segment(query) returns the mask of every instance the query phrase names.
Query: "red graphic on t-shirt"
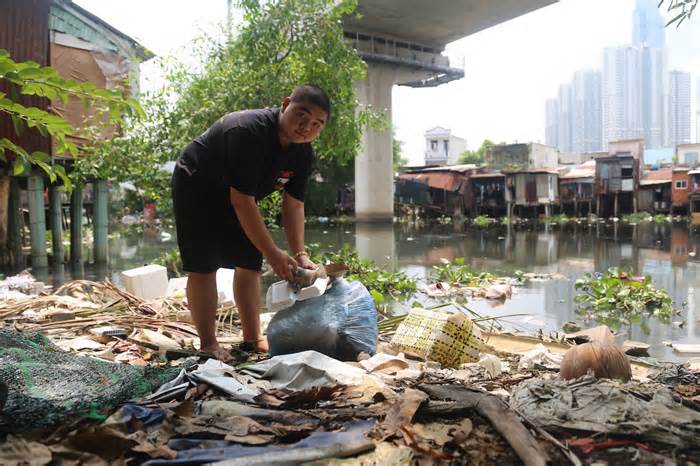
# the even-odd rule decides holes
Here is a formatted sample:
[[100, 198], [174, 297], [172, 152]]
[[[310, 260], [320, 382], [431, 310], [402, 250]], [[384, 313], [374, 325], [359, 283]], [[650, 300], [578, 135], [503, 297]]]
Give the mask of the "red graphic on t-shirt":
[[280, 174], [276, 181], [276, 189], [282, 189], [287, 182], [293, 177], [294, 173], [294, 172], [289, 170], [285, 170], [280, 173]]

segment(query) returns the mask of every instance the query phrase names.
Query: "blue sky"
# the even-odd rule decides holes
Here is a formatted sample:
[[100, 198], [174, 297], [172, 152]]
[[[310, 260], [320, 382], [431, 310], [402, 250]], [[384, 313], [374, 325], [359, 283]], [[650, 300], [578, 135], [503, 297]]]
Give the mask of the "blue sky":
[[[497, 141], [544, 141], [544, 101], [555, 95], [559, 84], [569, 81], [575, 70], [587, 68], [599, 68], [603, 48], [631, 43], [633, 0], [563, 0], [555, 4], [449, 44], [446, 51], [454, 62], [465, 61], [465, 78], [433, 89], [394, 88], [392, 121], [398, 138], [404, 142], [404, 154], [413, 164], [422, 162], [425, 131], [435, 126], [450, 128], [454, 134], [467, 139], [470, 148], [477, 148], [485, 137]], [[74, 0], [80, 5], [138, 40], [160, 56], [179, 50], [202, 31], [213, 31], [226, 15], [226, 0], [122, 0], [118, 3], [99, 0]], [[700, 13], [679, 28], [668, 27], [666, 36], [669, 49], [669, 68], [690, 71], [693, 77], [693, 92], [697, 92], [697, 80], [700, 75]], [[157, 67], [147, 63], [142, 66], [145, 89], [158, 83]], [[693, 95], [693, 136], [695, 132], [695, 102], [697, 98]]]

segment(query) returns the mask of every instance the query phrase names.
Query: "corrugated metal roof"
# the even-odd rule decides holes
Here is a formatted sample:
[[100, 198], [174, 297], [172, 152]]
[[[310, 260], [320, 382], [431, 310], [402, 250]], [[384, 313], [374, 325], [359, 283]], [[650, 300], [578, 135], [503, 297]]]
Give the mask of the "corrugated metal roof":
[[498, 172], [493, 172], [489, 173], [480, 173], [473, 174], [469, 177], [471, 178], [503, 178], [506, 176], [502, 173]]
[[462, 164], [460, 165], [451, 165], [439, 166], [420, 168], [414, 168], [407, 171], [411, 173], [436, 172], [455, 172], [464, 174], [474, 170], [478, 169], [478, 166], [474, 164]]
[[570, 179], [591, 178], [595, 177], [596, 160], [590, 160], [578, 166], [577, 166], [560, 175], [562, 179]]
[[650, 170], [643, 173], [641, 181], [671, 181], [672, 177], [673, 169], [671, 168], [663, 168], [656, 170]]
[[443, 172], [437, 172], [435, 173], [404, 173], [399, 176], [399, 180], [410, 180], [420, 182], [427, 185], [432, 188], [436, 189], [440, 189], [448, 191], [458, 191], [466, 178], [455, 173]]
[[[18, 62], [31, 60], [41, 65], [48, 65], [48, 46], [49, 42], [48, 21], [50, 0], [3, 0], [0, 18], [0, 48], [8, 51], [12, 59]], [[19, 137], [15, 133], [11, 120], [6, 114], [2, 113], [0, 117], [0, 138], [6, 137], [30, 152], [37, 151], [50, 152], [50, 143], [48, 138], [43, 138], [36, 129], [25, 129]], [[20, 96], [19, 101], [22, 105], [48, 110], [49, 103], [47, 99], [34, 96]], [[0, 82], [0, 91], [9, 95], [9, 85], [5, 82]]]

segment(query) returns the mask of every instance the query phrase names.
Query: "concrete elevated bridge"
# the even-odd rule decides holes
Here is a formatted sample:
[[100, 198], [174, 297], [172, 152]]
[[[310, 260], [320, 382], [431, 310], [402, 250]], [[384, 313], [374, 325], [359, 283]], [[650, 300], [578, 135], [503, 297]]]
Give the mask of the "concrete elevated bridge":
[[[361, 104], [380, 110], [386, 109], [391, 120], [392, 88], [394, 84], [415, 87], [434, 87], [465, 76], [464, 64], [454, 65], [443, 53], [446, 44], [553, 3], [558, 0], [359, 0], [358, 9], [360, 17], [347, 17], [344, 24], [345, 35], [368, 65], [367, 78], [357, 84], [358, 97]], [[355, 211], [358, 221], [386, 221], [393, 217], [392, 131], [366, 131], [363, 137], [363, 147], [355, 162]]]

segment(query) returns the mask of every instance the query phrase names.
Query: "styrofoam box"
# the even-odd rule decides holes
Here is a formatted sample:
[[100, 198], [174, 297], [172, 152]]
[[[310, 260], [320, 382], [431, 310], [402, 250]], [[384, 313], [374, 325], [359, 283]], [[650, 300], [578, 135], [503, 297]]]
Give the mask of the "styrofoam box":
[[142, 299], [147, 300], [165, 296], [168, 286], [167, 268], [160, 265], [153, 264], [121, 272], [122, 280], [127, 291]]

